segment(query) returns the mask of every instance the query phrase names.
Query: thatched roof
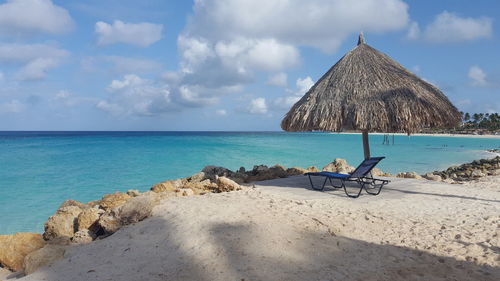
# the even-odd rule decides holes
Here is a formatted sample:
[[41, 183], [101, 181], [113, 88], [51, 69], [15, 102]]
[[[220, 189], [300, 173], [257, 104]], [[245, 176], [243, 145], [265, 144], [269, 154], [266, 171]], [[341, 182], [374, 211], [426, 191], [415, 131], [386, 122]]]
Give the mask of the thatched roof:
[[425, 127], [453, 127], [459, 124], [461, 116], [457, 109], [439, 89], [418, 77], [389, 57], [366, 44], [361, 33], [357, 46], [338, 61], [291, 109], [282, 121], [281, 126], [285, 131], [326, 131], [363, 130], [383, 132], [397, 132], [414, 133]]

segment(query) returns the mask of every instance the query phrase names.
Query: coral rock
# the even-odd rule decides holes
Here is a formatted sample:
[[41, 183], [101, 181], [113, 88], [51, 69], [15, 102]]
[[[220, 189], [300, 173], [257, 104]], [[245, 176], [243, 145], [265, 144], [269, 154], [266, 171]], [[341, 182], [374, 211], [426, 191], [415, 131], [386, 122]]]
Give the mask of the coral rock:
[[96, 229], [97, 221], [98, 221], [100, 216], [104, 211], [100, 209], [94, 208], [90, 208], [85, 210], [84, 210], [78, 215], [77, 222], [77, 229], [78, 231], [86, 229], [94, 230]]
[[52, 240], [55, 238], [61, 238], [70, 239], [73, 235], [76, 230], [76, 225], [77, 219], [82, 210], [80, 207], [74, 206], [66, 206], [57, 210], [55, 214], [49, 218], [45, 225], [45, 231], [43, 237], [47, 240]]
[[92, 231], [87, 229], [82, 229], [84, 230], [80, 230], [75, 233], [72, 239], [72, 243], [77, 244], [86, 244], [91, 242], [96, 238], [96, 234]]
[[[116, 211], [116, 217], [118, 218], [121, 225], [125, 225], [139, 222], [152, 215], [153, 208], [160, 202], [156, 196], [140, 196], [134, 198], [130, 200], [122, 206]], [[192, 190], [188, 189], [192, 194]]]
[[184, 179], [178, 179], [176, 180], [171, 180], [159, 183], [159, 184], [154, 185], [151, 189], [151, 191], [159, 193], [160, 192], [166, 192], [170, 191], [171, 192], [176, 190], [177, 189], [182, 187], [187, 181]]
[[21, 271], [24, 269], [23, 262], [26, 255], [41, 248], [46, 244], [42, 236], [42, 235], [34, 233], [18, 233], [14, 235], [0, 235], [0, 263], [2, 266], [14, 271]]
[[348, 174], [354, 171], [355, 168], [349, 165], [345, 159], [337, 158], [338, 159], [334, 159], [334, 161], [324, 167], [323, 166], [323, 171], [327, 171], [337, 173], [344, 174]]
[[99, 205], [105, 210], [111, 209], [122, 206], [124, 204], [129, 200], [132, 198], [132, 197], [124, 193], [118, 192], [117, 192], [113, 194], [108, 194], [104, 196], [103, 197]]
[[217, 177], [216, 182], [218, 187], [217, 192], [226, 192], [231, 191], [240, 190], [243, 188], [239, 184], [232, 180], [228, 178], [224, 177]]
[[290, 176], [302, 175], [308, 172], [308, 170], [298, 167], [291, 167], [293, 168], [288, 168], [286, 171], [289, 177]]

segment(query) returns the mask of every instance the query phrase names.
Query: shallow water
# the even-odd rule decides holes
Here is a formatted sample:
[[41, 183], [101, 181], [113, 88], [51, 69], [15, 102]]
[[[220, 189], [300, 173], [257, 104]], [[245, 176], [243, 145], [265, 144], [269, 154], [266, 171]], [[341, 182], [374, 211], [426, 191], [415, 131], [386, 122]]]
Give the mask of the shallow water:
[[[84, 202], [101, 198], [103, 194], [130, 189], [148, 190], [155, 183], [169, 179], [185, 177], [200, 171], [206, 165], [224, 166], [234, 170], [242, 166], [250, 170], [255, 164], [273, 165], [278, 163], [287, 167], [296, 166], [306, 167], [313, 166], [322, 167], [336, 158], [346, 158], [351, 165], [357, 165], [363, 158], [361, 136], [350, 134], [260, 132], [0, 132], [0, 215], [0, 234], [11, 234], [17, 232], [43, 232], [43, 224], [65, 199], [73, 199]], [[372, 156], [386, 156], [379, 168], [391, 173], [403, 171], [429, 172], [488, 156], [485, 150], [500, 147], [500, 139], [492, 139], [414, 136], [395, 136], [395, 145], [382, 145], [383, 135], [370, 135], [370, 141]]]

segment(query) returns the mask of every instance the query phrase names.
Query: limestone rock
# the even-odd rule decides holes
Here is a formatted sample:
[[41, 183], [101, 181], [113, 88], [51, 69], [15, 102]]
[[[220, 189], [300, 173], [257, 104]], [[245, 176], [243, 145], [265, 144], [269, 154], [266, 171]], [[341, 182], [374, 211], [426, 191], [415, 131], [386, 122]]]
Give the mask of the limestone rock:
[[117, 193], [104, 195], [99, 205], [105, 210], [112, 209], [121, 206], [133, 197], [121, 192], [115, 192]]
[[38, 269], [52, 264], [56, 261], [63, 258], [65, 251], [65, 247], [58, 245], [48, 244], [48, 245], [29, 254], [24, 258], [24, 270], [26, 274], [30, 274]]
[[314, 166], [309, 167], [307, 168], [307, 172], [320, 172], [318, 168]]
[[257, 165], [259, 166], [254, 166], [253, 170], [247, 173], [248, 175], [247, 179], [245, 180], [248, 182], [261, 181], [279, 178], [283, 178], [288, 176], [286, 169], [282, 166], [280, 165], [276, 165], [270, 168], [264, 165]]
[[73, 235], [76, 230], [77, 219], [82, 210], [80, 207], [74, 206], [66, 206], [57, 210], [55, 214], [49, 218], [45, 225], [45, 231], [43, 235], [44, 239], [49, 240], [56, 238], [61, 238], [70, 239]]
[[160, 192], [174, 191], [177, 189], [182, 187], [187, 181], [184, 179], [179, 179], [175, 180], [171, 180], [159, 183], [159, 184], [154, 185], [151, 189], [151, 191], [159, 193]]
[[442, 180], [441, 176], [433, 174], [434, 173], [428, 173], [424, 175], [423, 174], [423, 178], [434, 181], [442, 181]]
[[84, 230], [80, 230], [75, 233], [72, 239], [72, 243], [77, 244], [86, 244], [92, 242], [96, 237], [95, 233], [93, 231], [86, 229], [82, 229]]
[[[190, 189], [192, 190], [194, 194], [203, 194], [210, 191], [215, 189], [218, 186], [214, 183], [213, 183], [208, 179], [198, 182], [188, 182], [181, 188], [184, 189]], [[180, 189], [175, 189], [176, 193]]]
[[[152, 215], [153, 208], [159, 203], [159, 201], [156, 196], [139, 196], [130, 200], [122, 206], [116, 211], [116, 217], [118, 218], [121, 225], [125, 225], [139, 222]], [[191, 189], [187, 189], [192, 193], [193, 192]]]
[[213, 181], [216, 179], [216, 176], [222, 177], [220, 176], [229, 177], [230, 177], [235, 173], [230, 170], [226, 168], [217, 166], [207, 166], [201, 171], [205, 174], [205, 178], [207, 178]]
[[288, 168], [286, 171], [288, 176], [291, 176], [302, 175], [308, 172], [308, 170], [298, 167], [291, 167], [293, 168]]
[[46, 243], [41, 235], [36, 233], [18, 233], [14, 235], [0, 235], [0, 264], [4, 267], [14, 271], [21, 271], [24, 269], [23, 262], [26, 255], [43, 247]]
[[79, 202], [75, 200], [67, 200], [63, 202], [59, 208], [59, 209], [70, 206], [75, 206], [80, 208], [81, 209], [85, 209], [90, 207], [86, 204]]
[[136, 197], [141, 195], [141, 193], [137, 190], [129, 190], [125, 193], [131, 197]]
[[396, 177], [403, 178], [409, 178], [418, 179], [422, 179], [422, 177], [415, 172], [402, 172], [398, 174], [397, 173]]
[[204, 172], [200, 172], [198, 173], [197, 173], [193, 175], [186, 180], [189, 182], [194, 182], [192, 183], [200, 182], [205, 180], [205, 174]]
[[121, 227], [121, 223], [119, 219], [113, 210], [108, 210], [99, 218], [98, 223], [99, 227], [101, 228], [105, 235], [109, 235], [114, 233], [115, 232]]
[[240, 190], [243, 188], [239, 184], [228, 178], [224, 177], [218, 177], [216, 180], [216, 181], [218, 188], [217, 192], [226, 192], [238, 190]]
[[97, 226], [97, 220], [98, 222], [100, 216], [104, 211], [100, 209], [94, 208], [90, 208], [85, 210], [84, 210], [78, 215], [77, 222], [77, 230], [80, 231], [85, 229], [96, 230]]
[[473, 170], [471, 174], [471, 176], [475, 178], [484, 177], [485, 175], [482, 171], [475, 169], [477, 170]]
[[354, 171], [355, 168], [349, 165], [345, 159], [337, 158], [334, 161], [324, 167], [323, 166], [323, 171], [327, 171], [337, 173], [344, 174], [348, 174]]

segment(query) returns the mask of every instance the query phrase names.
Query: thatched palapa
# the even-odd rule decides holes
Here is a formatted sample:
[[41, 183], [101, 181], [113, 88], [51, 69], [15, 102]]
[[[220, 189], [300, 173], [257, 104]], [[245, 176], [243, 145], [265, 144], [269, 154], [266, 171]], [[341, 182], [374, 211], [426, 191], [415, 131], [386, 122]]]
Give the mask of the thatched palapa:
[[363, 35], [360, 34], [358, 45], [339, 60], [291, 109], [282, 121], [281, 126], [285, 131], [331, 131], [358, 130], [364, 132], [402, 132], [410, 134], [417, 132], [425, 127], [434, 127], [447, 128], [457, 126], [461, 120], [461, 116], [457, 109], [437, 87], [419, 78], [389, 57], [366, 44]]

